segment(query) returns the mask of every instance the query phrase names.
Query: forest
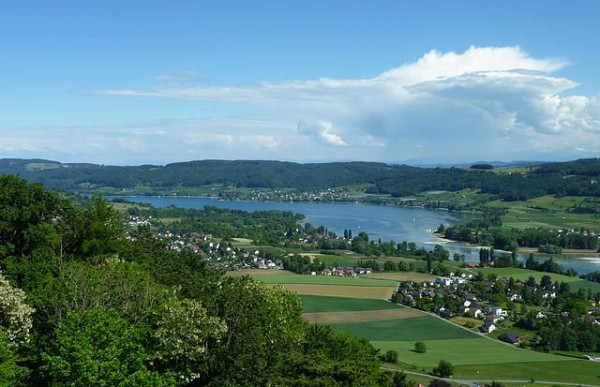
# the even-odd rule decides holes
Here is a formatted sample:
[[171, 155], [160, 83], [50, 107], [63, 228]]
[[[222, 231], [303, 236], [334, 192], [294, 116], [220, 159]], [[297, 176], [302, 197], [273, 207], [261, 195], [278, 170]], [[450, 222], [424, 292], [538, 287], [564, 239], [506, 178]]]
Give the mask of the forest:
[[221, 386], [295, 385], [300, 386], [401, 386], [401, 377], [381, 370], [376, 351], [367, 341], [334, 332], [328, 327], [307, 324], [302, 318], [302, 303], [298, 296], [279, 288], [269, 288], [246, 277], [227, 277], [194, 254], [170, 250], [163, 242], [152, 237], [147, 229], [139, 229], [126, 240], [118, 215], [109, 203], [98, 197], [73, 203], [58, 194], [14, 176], [1, 176], [0, 181], [0, 386], [51, 385], [146, 386], [204, 385]]
[[138, 187], [146, 187], [144, 193], [171, 192], [184, 188], [218, 185], [239, 188], [261, 188], [274, 189], [289, 188], [301, 191], [352, 186], [365, 186], [368, 193], [390, 195], [394, 197], [403, 197], [433, 190], [457, 191], [470, 188], [506, 201], [524, 200], [545, 195], [569, 196], [600, 196], [600, 159], [585, 159], [561, 163], [550, 163], [513, 172], [496, 172], [487, 169], [437, 168], [427, 168], [370, 162], [298, 163], [275, 161], [245, 160], [230, 161], [224, 160], [205, 160], [169, 164], [164, 166], [149, 165], [135, 166], [108, 166], [92, 164], [66, 164], [45, 160], [1, 159], [0, 164], [0, 173], [17, 174], [31, 182], [39, 182], [52, 189], [89, 193], [101, 188], [110, 189], [113, 193]]

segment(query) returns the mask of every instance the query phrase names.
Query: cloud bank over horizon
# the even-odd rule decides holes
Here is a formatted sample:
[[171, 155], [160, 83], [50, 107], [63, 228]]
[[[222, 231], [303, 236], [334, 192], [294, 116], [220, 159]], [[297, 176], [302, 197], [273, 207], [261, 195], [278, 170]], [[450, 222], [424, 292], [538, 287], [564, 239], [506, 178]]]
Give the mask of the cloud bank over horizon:
[[[533, 57], [518, 47], [471, 47], [461, 53], [430, 51], [417, 60], [364, 79], [320, 79], [272, 83], [264, 82], [249, 85], [205, 86], [191, 84], [188, 79], [179, 82], [174, 75], [156, 77], [157, 85], [148, 89], [118, 88], [92, 91], [108, 98], [144, 98], [195, 101], [200, 108], [207, 103], [243, 107], [244, 114], [238, 113], [232, 116], [147, 123], [140, 117], [140, 124], [108, 128], [49, 128], [42, 139], [37, 128], [19, 130], [18, 136], [4, 130], [0, 136], [0, 150], [6, 155], [63, 157], [70, 160], [112, 163], [165, 162], [205, 158], [247, 159], [279, 159], [300, 161], [369, 160], [392, 162], [419, 161], [461, 162], [479, 160], [558, 160], [600, 156], [600, 98], [574, 94], [579, 83], [554, 74], [569, 65], [568, 61]], [[71, 138], [66, 144], [63, 135]]]

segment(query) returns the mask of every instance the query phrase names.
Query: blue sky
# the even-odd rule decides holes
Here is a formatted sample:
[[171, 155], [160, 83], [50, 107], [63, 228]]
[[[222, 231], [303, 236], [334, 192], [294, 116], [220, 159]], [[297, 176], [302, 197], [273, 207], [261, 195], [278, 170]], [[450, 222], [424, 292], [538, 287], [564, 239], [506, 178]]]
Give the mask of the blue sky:
[[599, 1], [368, 1], [51, 1], [3, 1], [0, 23], [0, 157], [39, 157], [68, 161], [86, 161], [114, 164], [161, 163], [208, 158], [282, 159], [295, 161], [370, 160], [393, 162], [451, 162], [526, 159], [560, 160], [596, 156], [600, 147], [600, 52]]

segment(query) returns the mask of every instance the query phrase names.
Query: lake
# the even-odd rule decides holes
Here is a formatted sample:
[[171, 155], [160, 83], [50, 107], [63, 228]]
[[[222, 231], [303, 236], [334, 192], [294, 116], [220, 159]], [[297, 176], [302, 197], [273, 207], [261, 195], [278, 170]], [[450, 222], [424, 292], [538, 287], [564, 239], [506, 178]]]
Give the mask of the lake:
[[[201, 209], [206, 205], [251, 212], [263, 210], [281, 210], [304, 214], [310, 223], [315, 226], [323, 225], [340, 236], [344, 229], [351, 229], [356, 236], [361, 231], [366, 231], [371, 239], [415, 242], [418, 246], [430, 249], [436, 244], [441, 244], [452, 253], [458, 252], [466, 255], [467, 262], [479, 262], [479, 249], [452, 242], [445, 242], [432, 233], [441, 224], [449, 225], [460, 221], [465, 215], [442, 210], [383, 206], [352, 203], [275, 202], [241, 201], [225, 201], [209, 198], [187, 197], [122, 197], [133, 202], [150, 204], [158, 208], [170, 206], [195, 209]], [[581, 273], [586, 273], [600, 269], [600, 257], [570, 257], [560, 256], [553, 259], [566, 268], [572, 268]], [[519, 253], [518, 257], [521, 261], [526, 259], [525, 255]], [[548, 256], [540, 256], [537, 260], [545, 260]]]

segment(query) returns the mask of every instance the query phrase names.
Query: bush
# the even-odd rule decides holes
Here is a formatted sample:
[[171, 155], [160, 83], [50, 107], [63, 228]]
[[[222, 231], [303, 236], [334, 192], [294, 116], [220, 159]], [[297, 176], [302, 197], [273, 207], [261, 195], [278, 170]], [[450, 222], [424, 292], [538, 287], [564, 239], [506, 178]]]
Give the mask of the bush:
[[415, 352], [420, 353], [426, 353], [427, 350], [426, 345], [424, 342], [416, 342], [414, 346], [414, 348]]
[[449, 362], [444, 360], [440, 360], [439, 365], [432, 370], [433, 374], [440, 377], [447, 378], [453, 375], [454, 370], [453, 365]]
[[398, 352], [394, 350], [389, 350], [385, 353], [384, 357], [384, 361], [388, 362], [389, 363], [397, 363], [398, 359]]

